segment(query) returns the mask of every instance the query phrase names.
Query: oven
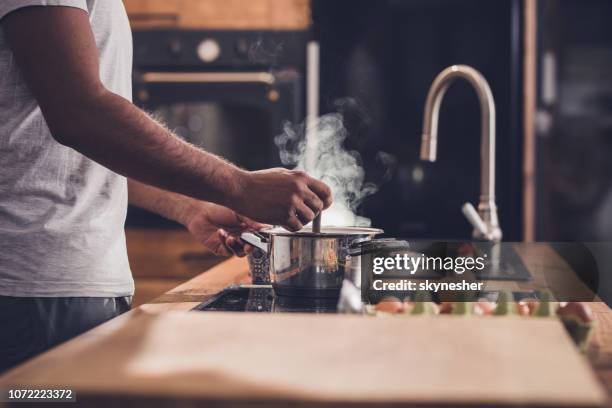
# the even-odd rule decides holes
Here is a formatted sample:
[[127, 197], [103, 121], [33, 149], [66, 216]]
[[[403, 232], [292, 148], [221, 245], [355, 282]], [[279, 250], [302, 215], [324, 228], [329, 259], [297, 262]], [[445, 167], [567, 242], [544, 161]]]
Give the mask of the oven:
[[[303, 31], [256, 31], [150, 30], [134, 31], [134, 103], [162, 122], [186, 141], [223, 157], [245, 169], [254, 170], [281, 165], [278, 151], [274, 143], [274, 137], [281, 133], [285, 122], [299, 123], [304, 119], [304, 98], [307, 33]], [[143, 210], [129, 208], [127, 226], [158, 227], [172, 224]]]

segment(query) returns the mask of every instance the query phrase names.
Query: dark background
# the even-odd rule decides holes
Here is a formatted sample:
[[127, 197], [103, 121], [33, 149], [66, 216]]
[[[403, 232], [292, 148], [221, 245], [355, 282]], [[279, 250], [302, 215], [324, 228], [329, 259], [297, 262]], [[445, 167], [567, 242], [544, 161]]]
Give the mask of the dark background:
[[[438, 73], [452, 64], [470, 64], [488, 79], [496, 102], [497, 120], [497, 201], [501, 226], [507, 241], [523, 240], [523, 42], [523, 0], [313, 0], [313, 26], [311, 32], [164, 31], [135, 33], [135, 103], [161, 116], [179, 135], [250, 170], [279, 165], [278, 153], [272, 139], [282, 131], [282, 121], [301, 122], [304, 118], [305, 43], [313, 37], [321, 46], [321, 113], [342, 112], [349, 136], [345, 147], [360, 152], [368, 181], [379, 184], [379, 192], [367, 198], [358, 211], [391, 236], [411, 238], [468, 239], [472, 229], [459, 210], [464, 202], [478, 203], [480, 172], [480, 112], [475, 92], [462, 80], [452, 85], [443, 102], [440, 118], [438, 162], [428, 164], [419, 160], [423, 107], [429, 87]], [[612, 12], [612, 0], [539, 0], [538, 5], [535, 168], [535, 239], [547, 241], [612, 241], [612, 75], [612, 29], [608, 22]], [[148, 71], [286, 71], [284, 86], [204, 86], [188, 84], [141, 88], [137, 73]], [[203, 65], [195, 52], [197, 43], [210, 36], [223, 44], [225, 60]], [[153, 215], [130, 208], [127, 226], [177, 226]], [[256, 48], [257, 61], [237, 54], [242, 43]], [[201, 129], [189, 130], [194, 118], [202, 124]], [[278, 92], [279, 100], [269, 100], [270, 91]]]
[[607, 0], [541, 0], [539, 4], [539, 55], [537, 143], [537, 161], [538, 179], [536, 225], [537, 237], [542, 240], [575, 241], [612, 241], [612, 75], [612, 26], [609, 21], [612, 14], [612, 2]]
[[379, 192], [365, 201], [361, 212], [390, 235], [414, 238], [468, 238], [472, 229], [461, 213], [461, 206], [467, 201], [477, 204], [480, 191], [480, 110], [475, 93], [465, 82], [457, 82], [449, 90], [441, 109], [438, 162], [423, 163], [418, 158], [424, 104], [429, 86], [440, 71], [453, 64], [468, 64], [481, 71], [490, 83], [497, 107], [497, 198], [500, 220], [505, 240], [521, 240], [521, 148], [522, 133], [521, 102], [521, 2], [504, 0], [392, 0], [380, 1], [358, 0], [313, 0], [314, 35], [321, 45], [321, 112], [344, 111], [350, 138], [346, 146], [360, 151], [369, 180], [379, 183], [383, 179], [384, 167], [376, 157], [379, 150], [391, 154], [397, 161], [390, 180], [382, 184]]

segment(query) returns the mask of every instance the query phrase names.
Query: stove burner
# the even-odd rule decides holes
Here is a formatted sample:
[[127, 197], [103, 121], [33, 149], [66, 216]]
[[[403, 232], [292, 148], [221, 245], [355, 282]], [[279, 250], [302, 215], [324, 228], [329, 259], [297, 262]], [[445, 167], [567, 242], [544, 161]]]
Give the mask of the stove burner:
[[293, 313], [337, 313], [337, 298], [306, 298], [282, 296], [275, 296], [274, 292], [271, 285], [233, 285], [228, 287], [210, 299], [195, 307], [193, 310], [200, 311], [252, 312]]

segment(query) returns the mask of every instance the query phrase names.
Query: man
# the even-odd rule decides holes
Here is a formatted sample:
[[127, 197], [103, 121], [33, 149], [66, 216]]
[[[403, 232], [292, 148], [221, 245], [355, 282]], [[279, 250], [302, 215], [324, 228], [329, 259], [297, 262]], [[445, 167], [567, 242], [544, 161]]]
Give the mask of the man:
[[129, 23], [121, 0], [1, 0], [0, 9], [0, 371], [129, 309], [134, 286], [127, 259], [123, 227], [128, 201], [182, 223], [207, 247], [216, 253], [243, 252], [236, 235], [244, 229], [260, 227], [257, 222], [282, 225], [291, 230], [298, 230], [331, 204], [329, 187], [305, 174], [282, 169], [248, 172], [184, 142], [130, 103], [132, 50]]

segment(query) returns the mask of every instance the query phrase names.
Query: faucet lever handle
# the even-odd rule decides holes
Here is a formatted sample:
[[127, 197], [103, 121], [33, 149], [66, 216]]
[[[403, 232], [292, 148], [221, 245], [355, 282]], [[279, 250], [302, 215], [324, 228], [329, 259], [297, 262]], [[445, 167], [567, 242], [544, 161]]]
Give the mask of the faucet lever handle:
[[487, 226], [471, 203], [467, 202], [462, 207], [462, 212], [467, 219], [473, 227], [481, 233], [485, 237], [489, 235], [489, 231]]

